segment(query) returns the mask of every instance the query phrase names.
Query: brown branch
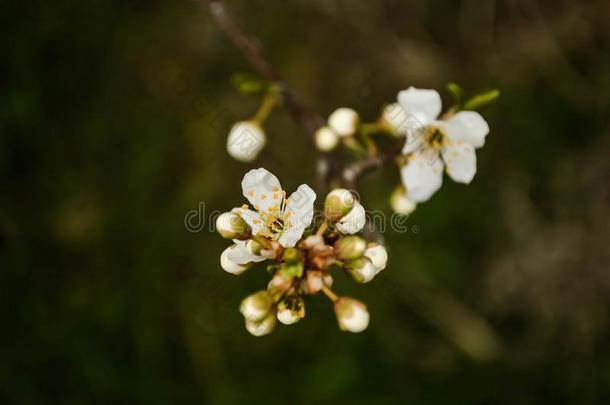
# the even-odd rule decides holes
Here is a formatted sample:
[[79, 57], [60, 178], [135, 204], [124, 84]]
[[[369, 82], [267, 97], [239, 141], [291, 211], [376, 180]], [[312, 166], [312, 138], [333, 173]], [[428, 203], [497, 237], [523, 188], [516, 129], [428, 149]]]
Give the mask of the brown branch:
[[396, 145], [379, 154], [372, 156], [370, 156], [366, 159], [355, 162], [345, 167], [342, 172], [342, 180], [345, 186], [349, 188], [355, 188], [355, 184], [358, 179], [359, 178], [366, 173], [382, 167], [384, 164], [393, 160], [399, 155], [405, 142], [398, 142]]
[[[219, 27], [242, 53], [254, 69], [266, 80], [272, 83], [279, 89], [282, 105], [289, 113], [294, 121], [304, 127], [313, 140], [316, 130], [325, 125], [325, 120], [318, 114], [309, 110], [286, 84], [265, 56], [261, 44], [256, 38], [245, 33], [227, 12], [223, 0], [198, 0], [206, 3], [212, 16]], [[391, 160], [399, 153], [400, 149], [393, 149], [362, 161], [355, 162], [344, 168], [341, 174], [341, 179], [346, 187], [354, 188], [357, 179], [364, 174], [372, 170], [380, 167], [385, 163]], [[322, 153], [318, 162], [317, 171], [322, 185], [328, 186], [332, 175], [337, 169], [337, 164], [330, 154]]]
[[245, 33], [237, 24], [227, 12], [223, 0], [207, 0], [208, 8], [216, 23], [242, 53], [248, 61], [251, 66], [266, 80], [273, 83], [279, 90], [281, 97], [283, 106], [290, 114], [294, 120], [305, 128], [310, 136], [314, 136], [316, 130], [324, 125], [324, 119], [319, 115], [311, 111], [299, 101], [295, 94], [288, 87], [264, 55], [262, 47], [259, 41], [255, 38]]

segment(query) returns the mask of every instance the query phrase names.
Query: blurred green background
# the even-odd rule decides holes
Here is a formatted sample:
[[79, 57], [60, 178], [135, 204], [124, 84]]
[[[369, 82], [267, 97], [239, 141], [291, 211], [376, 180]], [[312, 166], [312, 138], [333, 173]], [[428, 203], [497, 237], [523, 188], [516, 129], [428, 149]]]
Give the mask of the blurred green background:
[[[0, 101], [0, 291], [2, 319], [0, 377], [1, 404], [166, 403], [248, 404], [252, 403], [455, 404], [607, 403], [610, 393], [610, 136], [610, 3], [606, 1], [529, 1], [525, 0], [401, 1], [396, 0], [226, 1], [235, 19], [264, 43], [269, 57], [307, 104], [325, 116], [338, 106], [350, 106], [372, 121], [383, 103], [393, 101], [398, 90], [408, 87], [438, 88], [447, 102], [446, 82], [455, 80], [471, 92], [493, 86], [502, 90], [501, 101], [484, 113], [492, 130], [478, 156], [478, 175], [469, 187], [449, 182], [409, 218], [408, 232], [384, 234], [390, 253], [390, 267], [370, 284], [358, 285], [336, 276], [337, 291], [366, 301], [372, 316], [368, 331], [355, 335], [339, 332], [329, 303], [322, 295], [308, 299], [306, 320], [259, 339], [247, 334], [237, 308], [242, 297], [265, 286], [269, 276], [261, 269], [237, 278], [220, 270], [219, 255], [228, 243], [206, 229], [195, 233], [185, 230], [184, 216], [204, 203], [206, 213], [241, 205], [240, 181], [246, 170], [262, 166], [277, 174], [288, 191], [303, 183], [315, 184], [316, 152], [303, 130], [281, 111], [272, 114], [267, 127], [269, 143], [255, 163], [246, 166], [231, 159], [225, 152], [226, 135], [233, 122], [253, 115], [259, 100], [239, 94], [230, 84], [232, 73], [250, 70], [245, 60], [216, 27], [200, 2], [68, 0], [23, 2], [8, 0], [1, 5]], [[393, 166], [366, 176], [359, 188], [367, 207], [390, 213], [387, 198], [400, 177]]]

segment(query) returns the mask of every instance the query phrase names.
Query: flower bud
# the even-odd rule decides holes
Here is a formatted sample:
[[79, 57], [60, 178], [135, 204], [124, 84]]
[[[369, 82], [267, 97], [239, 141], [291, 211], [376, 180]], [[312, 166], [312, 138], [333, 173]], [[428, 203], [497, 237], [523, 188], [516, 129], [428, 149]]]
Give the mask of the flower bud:
[[357, 126], [359, 122], [359, 117], [356, 111], [352, 109], [348, 108], [339, 108], [330, 115], [328, 119], [328, 124], [330, 128], [340, 136], [344, 137], [353, 135], [356, 131]]
[[281, 271], [277, 271], [267, 285], [267, 289], [271, 295], [276, 294], [282, 294], [292, 287], [293, 277], [285, 276]]
[[369, 323], [369, 314], [365, 304], [349, 297], [341, 297], [334, 303], [334, 308], [339, 326], [341, 330], [355, 333], [359, 333], [367, 328]]
[[320, 235], [310, 235], [300, 243], [304, 249], [311, 249], [315, 247], [316, 246], [324, 245], [324, 238]]
[[383, 110], [381, 117], [381, 124], [393, 133], [397, 135], [406, 135], [409, 129], [409, 125], [415, 124], [409, 119], [413, 119], [397, 102], [386, 106]]
[[274, 314], [270, 313], [261, 320], [259, 321], [253, 321], [246, 318], [245, 321], [245, 326], [248, 332], [254, 336], [261, 336], [266, 335], [272, 332], [275, 327], [276, 323], [276, 318]]
[[284, 252], [283, 257], [285, 262], [288, 263], [297, 263], [302, 261], [302, 257], [300, 251], [296, 248], [288, 248], [284, 250]]
[[256, 121], [243, 121], [235, 124], [230, 131], [227, 140], [227, 152], [235, 159], [242, 162], [251, 162], [256, 158], [266, 143], [266, 137], [263, 129]]
[[302, 281], [301, 286], [302, 290], [309, 294], [316, 294], [321, 290], [324, 285], [331, 287], [333, 283], [333, 278], [329, 273], [317, 270], [308, 270], [306, 274], [306, 278]]
[[342, 260], [352, 260], [360, 258], [364, 253], [367, 247], [366, 241], [362, 237], [356, 236], [342, 236], [335, 244], [335, 251], [338, 258]]
[[366, 221], [366, 213], [363, 206], [359, 202], [355, 202], [353, 208], [344, 216], [336, 223], [336, 228], [340, 233], [345, 234], [354, 234], [362, 230], [365, 225]]
[[350, 276], [356, 281], [360, 283], [365, 283], [369, 282], [378, 274], [380, 270], [376, 267], [368, 257], [364, 257], [350, 262], [345, 265], [345, 269]]
[[245, 318], [253, 322], [257, 322], [263, 320], [270, 311], [273, 304], [273, 300], [271, 296], [267, 291], [263, 290], [246, 297], [242, 302], [240, 306], [240, 311]]
[[253, 254], [255, 255], [260, 256], [263, 249], [263, 247], [260, 243], [256, 241], [251, 239], [251, 240], [246, 241], [246, 246], [249, 251]]
[[290, 325], [296, 323], [305, 316], [304, 302], [303, 298], [297, 295], [292, 295], [286, 297], [278, 303], [277, 312], [276, 316], [278, 320], [282, 323], [286, 325]]
[[216, 218], [216, 230], [224, 239], [241, 239], [239, 240], [247, 239], [251, 234], [250, 228], [240, 215], [230, 212], [225, 212]]
[[337, 133], [328, 127], [325, 126], [318, 129], [315, 134], [315, 143], [317, 147], [320, 151], [327, 152], [331, 151], [338, 145], [339, 137]]
[[416, 203], [408, 198], [406, 190], [403, 186], [398, 186], [391, 195], [390, 200], [390, 204], [393, 210], [397, 213], [403, 215], [408, 215], [416, 209], [417, 205]]
[[348, 213], [353, 208], [356, 203], [356, 201], [353, 195], [349, 190], [343, 189], [333, 189], [326, 197], [324, 207], [324, 214], [326, 219], [334, 223]]
[[368, 245], [370, 246], [365, 250], [364, 255], [365, 256], [370, 259], [373, 264], [378, 270], [379, 272], [385, 269], [387, 262], [388, 257], [386, 248], [382, 245], [373, 243]]
[[222, 253], [220, 259], [221, 267], [226, 271], [231, 274], [238, 275], [246, 271], [250, 266], [249, 264], [240, 265], [230, 260], [228, 256], [230, 251], [237, 246], [233, 245], [225, 249]]

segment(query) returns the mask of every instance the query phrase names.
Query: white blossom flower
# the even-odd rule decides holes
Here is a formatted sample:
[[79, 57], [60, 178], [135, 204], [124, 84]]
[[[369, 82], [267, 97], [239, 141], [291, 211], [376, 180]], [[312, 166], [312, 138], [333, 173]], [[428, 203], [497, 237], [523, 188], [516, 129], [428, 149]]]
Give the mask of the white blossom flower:
[[343, 234], [354, 234], [358, 232], [363, 229], [366, 222], [366, 214], [364, 208], [360, 203], [356, 201], [354, 205], [350, 211], [337, 222], [336, 227], [339, 232]]
[[369, 314], [366, 305], [359, 301], [348, 297], [341, 297], [335, 302], [334, 307], [339, 326], [341, 330], [355, 333], [359, 333], [367, 328], [369, 323]]
[[330, 115], [328, 119], [328, 125], [335, 133], [341, 137], [345, 137], [353, 135], [356, 131], [357, 126], [359, 122], [359, 117], [357, 112], [352, 109], [348, 108], [339, 108]]
[[460, 111], [446, 120], [437, 120], [442, 108], [440, 95], [434, 90], [424, 90], [411, 87], [398, 93], [398, 101], [402, 107], [418, 121], [420, 125], [418, 131], [410, 131], [402, 153], [408, 156], [408, 162], [401, 170], [402, 180], [408, 192], [409, 198], [415, 202], [425, 202], [441, 187], [444, 167], [453, 181], [469, 184], [476, 173], [476, 158], [475, 149], [483, 146], [486, 136], [489, 132], [489, 126], [479, 113], [472, 111]]
[[237, 213], [245, 220], [252, 230], [252, 235], [259, 235], [278, 242], [284, 247], [294, 247], [301, 237], [304, 231], [312, 223], [314, 203], [316, 196], [315, 192], [306, 184], [300, 185], [295, 192], [286, 199], [286, 193], [281, 187], [279, 179], [264, 168], [250, 170], [242, 179], [242, 190], [243, 194], [253, 206], [254, 210], [249, 209], [247, 205], [234, 209], [233, 212]]
[[235, 124], [230, 131], [227, 140], [227, 152], [235, 159], [242, 162], [250, 162], [255, 159], [263, 148], [266, 142], [266, 138], [265, 133], [261, 126], [255, 121], [243, 121]]
[[318, 149], [324, 152], [332, 151], [337, 145], [339, 141], [339, 135], [329, 127], [325, 126], [318, 129], [315, 134], [315, 142]]

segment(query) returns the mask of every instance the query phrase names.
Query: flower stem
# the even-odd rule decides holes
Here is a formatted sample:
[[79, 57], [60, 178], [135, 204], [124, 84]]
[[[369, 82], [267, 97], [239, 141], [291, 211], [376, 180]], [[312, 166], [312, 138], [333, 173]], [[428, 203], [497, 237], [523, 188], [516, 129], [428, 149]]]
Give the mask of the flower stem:
[[322, 236], [325, 233], [328, 228], [328, 224], [326, 221], [322, 223], [316, 232], [317, 237], [318, 236]]
[[265, 96], [261, 105], [255, 115], [253, 119], [255, 121], [262, 126], [277, 103], [277, 96], [275, 91], [270, 90]]
[[338, 296], [329, 288], [325, 285], [323, 285], [321, 289], [321, 290], [331, 301], [335, 302], [338, 300]]

